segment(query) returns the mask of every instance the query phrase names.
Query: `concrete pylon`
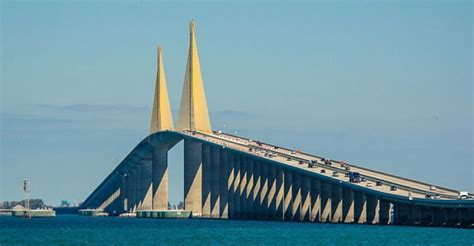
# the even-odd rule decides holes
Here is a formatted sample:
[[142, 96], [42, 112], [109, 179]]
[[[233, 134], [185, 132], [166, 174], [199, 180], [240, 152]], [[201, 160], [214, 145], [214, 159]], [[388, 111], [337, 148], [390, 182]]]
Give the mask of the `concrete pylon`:
[[154, 133], [159, 131], [168, 130], [173, 130], [173, 121], [170, 106], [166, 83], [165, 74], [162, 55], [162, 48], [158, 45], [157, 52], [157, 72], [155, 89], [153, 106], [152, 111], [152, 115], [150, 127], [150, 133]]
[[195, 130], [208, 133], [212, 133], [203, 84], [196, 42], [195, 31], [195, 24], [192, 20], [190, 23], [190, 41], [188, 57], [181, 100], [180, 110], [177, 127], [177, 130]]

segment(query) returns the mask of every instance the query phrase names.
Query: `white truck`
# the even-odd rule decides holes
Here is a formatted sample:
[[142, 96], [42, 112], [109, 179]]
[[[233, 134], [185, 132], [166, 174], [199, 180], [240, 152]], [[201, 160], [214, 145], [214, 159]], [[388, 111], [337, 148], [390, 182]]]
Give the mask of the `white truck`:
[[467, 191], [460, 191], [458, 196], [458, 200], [459, 199], [463, 200], [472, 198]]

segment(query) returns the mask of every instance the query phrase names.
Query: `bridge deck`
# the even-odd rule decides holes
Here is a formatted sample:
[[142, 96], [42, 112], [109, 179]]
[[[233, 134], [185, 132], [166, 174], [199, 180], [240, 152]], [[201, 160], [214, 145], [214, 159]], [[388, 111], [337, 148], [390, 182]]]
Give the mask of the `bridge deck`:
[[[427, 195], [439, 194], [441, 199], [457, 199], [459, 191], [409, 179], [361, 167], [347, 163], [343, 164], [350, 167], [350, 171], [345, 170], [345, 166], [342, 166], [340, 161], [331, 160], [331, 165], [326, 164], [322, 164], [323, 158], [321, 157], [300, 152], [292, 154], [292, 150], [278, 146], [268, 144], [259, 142], [253, 140], [223, 133], [217, 134], [209, 134], [198, 132], [183, 132], [187, 135], [198, 138], [251, 154], [270, 159], [295, 167], [315, 172], [333, 179], [344, 181], [348, 181], [348, 177], [344, 177], [346, 172], [358, 172], [368, 181], [359, 183], [352, 183], [355, 185], [364, 187], [386, 193], [416, 198], [423, 198]], [[312, 160], [317, 160], [320, 164], [310, 169], [307, 164]], [[333, 177], [334, 170], [339, 173], [338, 177]], [[266, 156], [265, 153], [274, 153], [273, 157]], [[390, 186], [395, 186], [398, 190], [392, 191]], [[376, 186], [376, 182], [380, 182], [382, 186]], [[436, 187], [436, 191], [431, 189], [432, 185]], [[325, 169], [326, 173], [321, 173], [321, 169]], [[305, 164], [299, 164], [301, 159]], [[254, 149], [249, 152], [249, 148]]]

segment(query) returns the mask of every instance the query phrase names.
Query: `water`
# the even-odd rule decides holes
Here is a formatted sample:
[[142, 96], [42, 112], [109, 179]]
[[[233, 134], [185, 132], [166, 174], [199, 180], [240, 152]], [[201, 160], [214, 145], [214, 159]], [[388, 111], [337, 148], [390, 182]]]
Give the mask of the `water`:
[[474, 230], [450, 228], [432, 228], [389, 226], [350, 225], [338, 224], [302, 223], [253, 221], [211, 220], [164, 220], [108, 217], [98, 218], [69, 215], [60, 215], [55, 218], [48, 218], [26, 219], [10, 217], [0, 217], [0, 245], [21, 244], [43, 245], [60, 244], [64, 245], [79, 244], [140, 244], [185, 245], [219, 245], [226, 244], [249, 245], [313, 245], [317, 244], [346, 245], [362, 244], [381, 245], [474, 245]]

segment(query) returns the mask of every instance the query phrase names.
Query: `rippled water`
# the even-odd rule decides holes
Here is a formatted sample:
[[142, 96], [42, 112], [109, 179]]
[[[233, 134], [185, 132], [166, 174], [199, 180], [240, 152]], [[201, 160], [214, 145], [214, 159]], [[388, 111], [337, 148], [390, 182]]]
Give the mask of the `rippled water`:
[[216, 245], [227, 244], [250, 245], [260, 244], [285, 245], [302, 245], [329, 244], [352, 245], [356, 244], [387, 245], [425, 245], [429, 244], [440, 245], [474, 245], [474, 230], [466, 229], [383, 226], [333, 224], [250, 221], [216, 220], [168, 220], [125, 218], [110, 217], [106, 218], [98, 218], [67, 215], [60, 215], [55, 218], [48, 218], [26, 219], [10, 217], [0, 217], [0, 245], [19, 244], [61, 244], [65, 245], [76, 244], [154, 244], [177, 245]]

